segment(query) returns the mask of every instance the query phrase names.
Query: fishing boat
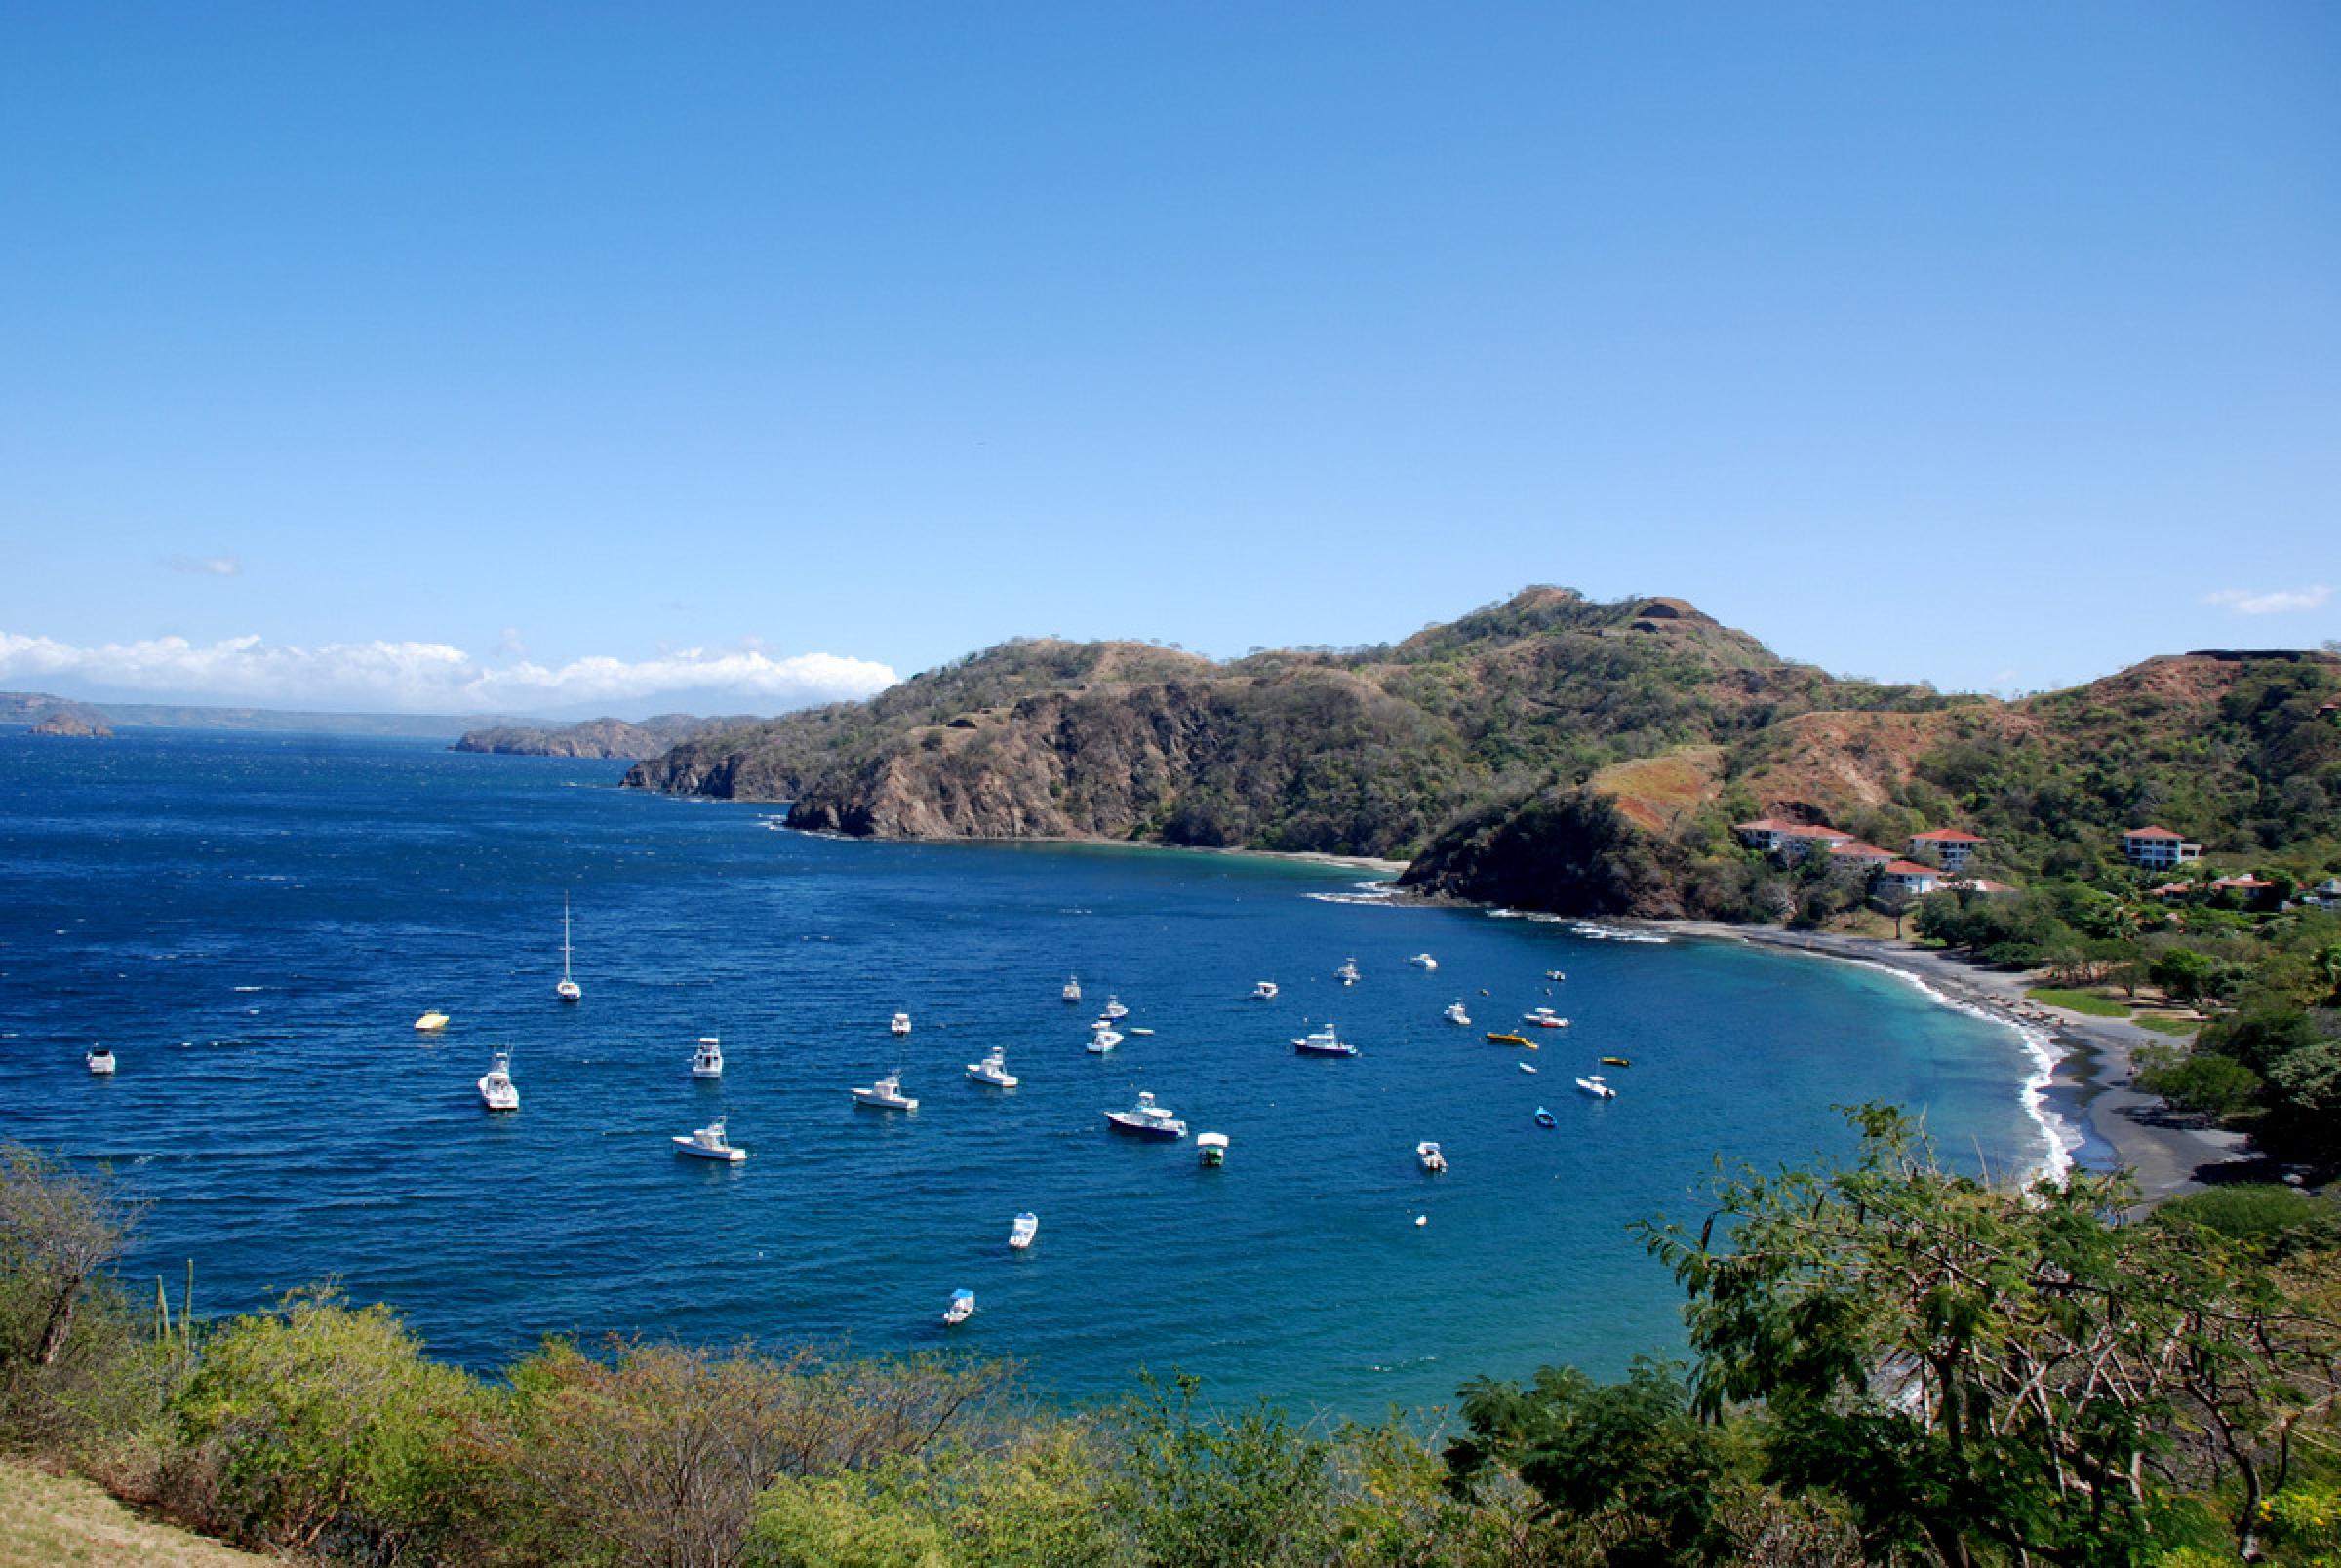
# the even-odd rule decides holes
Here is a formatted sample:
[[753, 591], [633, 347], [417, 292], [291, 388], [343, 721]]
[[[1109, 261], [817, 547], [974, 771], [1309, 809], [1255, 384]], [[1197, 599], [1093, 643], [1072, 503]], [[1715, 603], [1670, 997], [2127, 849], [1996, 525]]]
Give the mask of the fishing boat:
[[1357, 1047], [1338, 1038], [1333, 1026], [1328, 1025], [1290, 1042], [1297, 1054], [1343, 1057], [1351, 1057], [1358, 1054]]
[[850, 1092], [858, 1106], [887, 1110], [916, 1111], [919, 1102], [915, 1098], [902, 1095], [900, 1091], [900, 1070], [896, 1069], [879, 1079], [871, 1086], [853, 1088]]
[[1434, 1141], [1424, 1141], [1416, 1145], [1415, 1150], [1422, 1170], [1431, 1173], [1442, 1173], [1448, 1169], [1448, 1162], [1439, 1144]]
[[911, 1017], [905, 1012], [898, 1012], [892, 1016], [890, 1023], [890, 1032], [896, 1037], [906, 1037], [912, 1032]]
[[497, 1050], [493, 1053], [491, 1070], [477, 1081], [478, 1091], [485, 1107], [492, 1112], [510, 1112], [519, 1110], [519, 1096], [510, 1075], [510, 1053], [505, 1050]]
[[1443, 1017], [1459, 1026], [1469, 1026], [1472, 1022], [1462, 1000], [1458, 1000], [1443, 1010]]
[[1607, 1084], [1602, 1075], [1597, 1074], [1575, 1079], [1576, 1087], [1582, 1092], [1595, 1098], [1607, 1100], [1616, 1098], [1616, 1091]]
[[1423, 969], [1427, 971], [1436, 970], [1438, 966], [1436, 960], [1429, 953], [1423, 952], [1409, 958], [1406, 961], [1409, 964]]
[[116, 1061], [110, 1047], [99, 1045], [85, 1053], [85, 1064], [89, 1073], [94, 1076], [107, 1077], [114, 1076], [116, 1069]]
[[1521, 1072], [1534, 1076], [1538, 1070], [1532, 1065], [1526, 1062], [1516, 1064]]
[[1539, 1126], [1550, 1129], [1557, 1126], [1557, 1120], [1551, 1112], [1545, 1108], [1539, 1106], [1534, 1113], [1534, 1120]]
[[720, 1039], [714, 1036], [697, 1039], [690, 1075], [696, 1079], [713, 1079], [721, 1078], [724, 1068], [724, 1060], [720, 1047]]
[[1484, 1037], [1488, 1042], [1510, 1046], [1519, 1046], [1533, 1050], [1539, 1048], [1536, 1043], [1516, 1033], [1490, 1032]]
[[1106, 1054], [1123, 1042], [1124, 1038], [1122, 1034], [1109, 1028], [1094, 1030], [1086, 1047], [1091, 1054]]
[[1128, 1017], [1130, 1009], [1119, 1001], [1117, 997], [1109, 993], [1106, 1004], [1102, 1011], [1102, 1015], [1106, 1020], [1116, 1021]]
[[1227, 1135], [1215, 1132], [1206, 1132], [1197, 1135], [1196, 1142], [1200, 1164], [1208, 1168], [1218, 1168], [1224, 1164], [1229, 1143]]
[[563, 1001], [575, 1002], [581, 1000], [581, 989], [572, 976], [571, 913], [569, 895], [564, 891], [564, 930], [563, 953], [564, 965], [562, 978], [556, 985], [556, 995]]
[[941, 1319], [944, 1327], [958, 1326], [968, 1320], [975, 1313], [975, 1298], [972, 1290], [959, 1289], [953, 1292]]
[[1070, 976], [1060, 991], [1061, 1000], [1068, 1003], [1076, 1003], [1082, 1000], [1082, 992], [1077, 976]]
[[1009, 1243], [1012, 1249], [1022, 1250], [1029, 1248], [1036, 1236], [1040, 1222], [1036, 1213], [1028, 1211], [1016, 1215], [1012, 1222]]
[[966, 1071], [969, 1078], [976, 1082], [1002, 1088], [1014, 1088], [1020, 1080], [1006, 1070], [1004, 1047], [994, 1046], [979, 1062], [967, 1065]]
[[1619, 1067], [1631, 1067], [1632, 1063], [1630, 1059], [1617, 1056], [1604, 1056], [1600, 1058], [1602, 1065]]
[[1342, 965], [1335, 971], [1336, 978], [1345, 986], [1354, 985], [1361, 977], [1355, 957], [1345, 960]]
[[748, 1156], [748, 1152], [729, 1144], [726, 1137], [726, 1118], [718, 1117], [707, 1126], [696, 1130], [688, 1136], [674, 1136], [671, 1141], [680, 1155], [730, 1163], [743, 1162]]
[[1183, 1138], [1188, 1133], [1185, 1122], [1176, 1118], [1169, 1109], [1159, 1106], [1151, 1092], [1141, 1092], [1134, 1107], [1129, 1111], [1104, 1113], [1111, 1128], [1118, 1132], [1143, 1137], [1171, 1140]]
[[447, 1027], [450, 1020], [448, 1015], [440, 1011], [427, 1011], [417, 1019], [413, 1027], [416, 1032], [433, 1033], [444, 1031]]
[[1523, 1022], [1532, 1027], [1551, 1029], [1569, 1027], [1569, 1019], [1560, 1016], [1550, 1007], [1538, 1007], [1523, 1015]]
[[1266, 980], [1257, 981], [1250, 995], [1252, 1000], [1275, 1000], [1279, 994], [1279, 987], [1275, 982]]
[[1558, 969], [1544, 971], [1544, 978], [1549, 981], [1556, 982], [1564, 982], [1567, 978], [1566, 972]]

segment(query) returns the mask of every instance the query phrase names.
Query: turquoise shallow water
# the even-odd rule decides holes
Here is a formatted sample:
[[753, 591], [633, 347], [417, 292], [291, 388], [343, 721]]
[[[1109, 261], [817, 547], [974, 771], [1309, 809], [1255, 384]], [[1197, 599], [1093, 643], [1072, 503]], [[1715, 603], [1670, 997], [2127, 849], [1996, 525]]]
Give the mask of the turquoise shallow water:
[[[486, 1365], [552, 1332], [966, 1349], [1022, 1358], [1038, 1386], [1077, 1395], [1121, 1391], [1138, 1363], [1202, 1372], [1213, 1390], [1356, 1413], [1445, 1399], [1465, 1378], [1567, 1359], [1612, 1374], [1636, 1352], [1680, 1345], [1675, 1288], [1626, 1230], [1639, 1217], [1698, 1214], [1693, 1189], [1719, 1153], [1766, 1164], [1849, 1146], [1832, 1103], [1883, 1099], [1918, 1106], [1952, 1153], [2014, 1169], [2041, 1156], [2016, 1091], [2028, 1064], [2011, 1033], [1939, 1007], [1892, 977], [1719, 944], [1590, 942], [1551, 923], [1353, 901], [1356, 874], [1290, 863], [1137, 849], [853, 843], [765, 830], [757, 809], [616, 792], [619, 764], [454, 755], [412, 744], [143, 731], [90, 745], [0, 734], [0, 1135], [117, 1167], [152, 1204], [134, 1273], [196, 1271], [199, 1306], [235, 1311], [331, 1274], [355, 1297], [398, 1303], [439, 1352]], [[1234, 1144], [1224, 1171], [1200, 1170], [1191, 1147], [1109, 1136], [1100, 1114], [1144, 1090]], [[753, 1158], [737, 1168], [678, 1159], [666, 1142], [722, 1111]], [[1577, 1022], [1530, 1055], [1483, 1043], [1482, 1032], [1547, 1001]], [[1084, 1026], [1110, 988], [1157, 1034], [1092, 1058]], [[493, 1046], [511, 1047], [524, 1110], [491, 1118], [472, 1089]], [[855, 1108], [845, 1091], [896, 1065], [922, 1109], [899, 1117]], [[573, 893], [581, 1006], [555, 1001], [562, 889]], [[1289, 1039], [1329, 1016], [1363, 1052], [1351, 1061], [1295, 1058]], [[962, 1068], [997, 1042], [1024, 1086], [1006, 1094], [968, 1083]], [[1610, 1104], [1570, 1088], [1602, 1053], [1633, 1058]], [[720, 1085], [688, 1078], [692, 1040], [720, 1034], [730, 1065]], [[982, 1311], [947, 1340], [937, 1314], [963, 1285]], [[1030, 1207], [1044, 1223], [1029, 1253], [1006, 1248], [1011, 1217]], [[115, 1046], [120, 1076], [92, 1080], [80, 1053], [96, 1039]], [[1427, 1178], [1411, 1156], [1417, 1139], [1441, 1140], [1454, 1168]], [[437, 1039], [410, 1027], [430, 1006], [455, 1018]], [[1057, 1000], [1067, 971], [1080, 972], [1090, 1005]], [[1331, 972], [1354, 954], [1365, 978], [1345, 991]], [[886, 1033], [897, 1007], [917, 1021], [907, 1041]], [[1284, 988], [1273, 1004], [1246, 1000], [1259, 978]], [[1474, 1029], [1439, 1017], [1462, 997]]]

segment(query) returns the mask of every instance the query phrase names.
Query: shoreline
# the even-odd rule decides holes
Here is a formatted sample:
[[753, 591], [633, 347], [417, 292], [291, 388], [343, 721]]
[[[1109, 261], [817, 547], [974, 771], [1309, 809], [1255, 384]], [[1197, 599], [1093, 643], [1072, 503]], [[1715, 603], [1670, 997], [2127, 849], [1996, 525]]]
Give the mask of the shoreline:
[[[2170, 1111], [2158, 1097], [2133, 1088], [2134, 1053], [2140, 1046], [2171, 1042], [2125, 1020], [2098, 1018], [2042, 1004], [2025, 995], [2036, 977], [1984, 968], [1953, 955], [1867, 937], [1692, 921], [1623, 921], [1688, 937], [1725, 940], [1884, 969], [1920, 985], [1943, 1004], [1978, 1014], [2014, 1030], [2040, 1059], [2042, 1071], [2021, 1087], [2027, 1111], [2063, 1149], [2043, 1162], [2048, 1171], [2076, 1162], [2095, 1170], [2127, 1169], [2145, 1204], [2211, 1185], [2205, 1173], [2255, 1159], [2243, 1135], [2195, 1124]], [[2069, 1134], [2085, 1133], [2113, 1156], [2097, 1155], [2083, 1138], [2059, 1136], [2058, 1123]]]

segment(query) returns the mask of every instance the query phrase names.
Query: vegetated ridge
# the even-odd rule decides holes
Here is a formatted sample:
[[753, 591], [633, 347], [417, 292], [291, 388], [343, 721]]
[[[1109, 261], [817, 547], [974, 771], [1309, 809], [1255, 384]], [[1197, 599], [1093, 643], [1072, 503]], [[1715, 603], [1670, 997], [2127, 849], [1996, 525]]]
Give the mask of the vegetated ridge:
[[2087, 686], [2015, 702], [1842, 678], [1787, 659], [1676, 598], [1593, 601], [1544, 586], [1385, 647], [1265, 651], [1223, 663], [1146, 644], [1012, 641], [913, 678], [873, 698], [700, 735], [631, 770], [629, 786], [728, 798], [791, 801], [791, 826], [887, 838], [1084, 838], [1412, 858], [1407, 883], [1423, 891], [1574, 913], [1777, 920], [1790, 913], [1776, 868], [1736, 845], [1729, 824], [1762, 815], [1831, 823], [1896, 851], [1915, 831], [1962, 826], [1993, 840], [1983, 872], [2073, 871], [2118, 851], [2117, 831], [2158, 820], [2211, 845], [2289, 850], [2341, 840], [2341, 661], [2321, 653], [2211, 651], [2161, 657]]
[[677, 713], [658, 715], [636, 722], [605, 717], [565, 725], [502, 725], [464, 732], [450, 749], [458, 752], [599, 759], [638, 760], [656, 756], [695, 736], [712, 730], [734, 729], [759, 723], [755, 716], [710, 718]]

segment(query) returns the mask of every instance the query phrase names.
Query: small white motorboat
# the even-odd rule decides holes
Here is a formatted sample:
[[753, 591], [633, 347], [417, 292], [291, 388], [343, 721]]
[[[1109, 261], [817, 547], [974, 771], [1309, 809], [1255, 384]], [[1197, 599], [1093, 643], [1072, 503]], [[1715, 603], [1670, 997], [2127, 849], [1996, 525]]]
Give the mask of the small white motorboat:
[[1130, 1009], [1119, 1001], [1117, 997], [1109, 993], [1107, 1002], [1102, 1011], [1103, 1017], [1108, 1020], [1118, 1021], [1128, 1016]]
[[575, 1002], [581, 1000], [581, 989], [572, 976], [571, 919], [569, 897], [565, 890], [564, 901], [564, 936], [563, 951], [564, 966], [562, 978], [556, 985], [556, 995], [563, 1001]]
[[444, 1031], [449, 1023], [449, 1015], [437, 1010], [430, 1010], [419, 1016], [413, 1026], [415, 1031], [430, 1033]]
[[1157, 1032], [1152, 1028], [1131, 1026], [1124, 1032], [1130, 1036], [1136, 1037], [1152, 1037]]
[[1257, 981], [1250, 995], [1252, 1000], [1275, 1000], [1279, 994], [1279, 988], [1275, 982], [1267, 980]]
[[701, 1037], [696, 1042], [691, 1072], [693, 1078], [700, 1079], [720, 1079], [724, 1069], [724, 1060], [720, 1047], [720, 1039], [715, 1037]]
[[978, 1062], [966, 1065], [967, 1076], [975, 1082], [1003, 1088], [1012, 1088], [1018, 1085], [1019, 1078], [1006, 1070], [1004, 1047], [995, 1046]]
[[107, 1077], [114, 1076], [116, 1069], [116, 1061], [110, 1047], [101, 1045], [92, 1049], [85, 1054], [85, 1064], [89, 1073], [94, 1076]]
[[1339, 1039], [1333, 1025], [1329, 1025], [1291, 1042], [1296, 1053], [1301, 1054], [1342, 1057], [1351, 1057], [1358, 1054], [1356, 1046]]
[[1197, 1135], [1196, 1140], [1200, 1162], [1204, 1167], [1216, 1168], [1224, 1164], [1229, 1143], [1227, 1135], [1215, 1132], [1206, 1132]]
[[916, 1111], [919, 1101], [900, 1093], [900, 1070], [896, 1069], [879, 1079], [871, 1086], [854, 1088], [850, 1091], [857, 1105], [886, 1110]]
[[726, 1118], [718, 1117], [710, 1125], [696, 1130], [689, 1136], [674, 1136], [671, 1141], [679, 1154], [695, 1157], [733, 1163], [744, 1161], [748, 1156], [747, 1151], [729, 1145], [726, 1136]]
[[896, 1037], [908, 1036], [912, 1032], [911, 1017], [905, 1012], [896, 1012], [890, 1021], [890, 1032]]
[[1335, 971], [1336, 978], [1345, 986], [1354, 985], [1361, 977], [1355, 957], [1345, 960], [1342, 965]]
[[1060, 992], [1061, 999], [1068, 1003], [1079, 1002], [1082, 999], [1082, 992], [1077, 976], [1070, 976]]
[[1544, 971], [1544, 978], [1549, 981], [1556, 982], [1564, 982], [1567, 978], [1566, 972], [1558, 969]]
[[1448, 1163], [1439, 1144], [1434, 1141], [1423, 1141], [1414, 1146], [1418, 1160], [1423, 1170], [1432, 1173], [1446, 1172]]
[[1175, 1117], [1170, 1110], [1157, 1104], [1151, 1092], [1141, 1092], [1132, 1110], [1121, 1112], [1106, 1112], [1105, 1117], [1113, 1130], [1137, 1136], [1172, 1140], [1183, 1138], [1188, 1134], [1186, 1124]]
[[1093, 1054], [1106, 1054], [1123, 1042], [1124, 1037], [1120, 1032], [1107, 1028], [1093, 1032], [1086, 1047], [1088, 1052]]
[[1436, 960], [1429, 953], [1423, 952], [1409, 958], [1406, 961], [1409, 964], [1423, 969], [1427, 971], [1436, 970], [1438, 966]]
[[976, 1311], [974, 1292], [965, 1289], [958, 1289], [953, 1292], [941, 1320], [945, 1327], [957, 1326], [967, 1321]]
[[1537, 1068], [1530, 1064], [1524, 1062], [1517, 1064], [1520, 1070], [1526, 1074], [1534, 1075], [1538, 1072]]
[[1092, 1020], [1089, 1027], [1093, 1033], [1113, 1029], [1117, 1020], [1101, 1016]]
[[1576, 1087], [1582, 1092], [1595, 1098], [1607, 1100], [1616, 1098], [1616, 1091], [1607, 1084], [1602, 1075], [1597, 1074], [1575, 1079]]
[[1443, 1016], [1450, 1022], [1462, 1026], [1469, 1026], [1472, 1021], [1462, 1000], [1458, 1000], [1443, 1010]]
[[485, 1107], [492, 1112], [510, 1112], [519, 1110], [519, 1095], [510, 1075], [510, 1053], [504, 1049], [493, 1053], [491, 1070], [478, 1080], [477, 1088]]
[[1569, 1027], [1569, 1019], [1557, 1015], [1553, 1008], [1545, 1006], [1536, 1008], [1523, 1015], [1523, 1021], [1530, 1026], [1550, 1029]]
[[1029, 1248], [1036, 1236], [1040, 1222], [1036, 1213], [1028, 1211], [1016, 1215], [1012, 1223], [1009, 1243], [1012, 1249], [1022, 1250]]

